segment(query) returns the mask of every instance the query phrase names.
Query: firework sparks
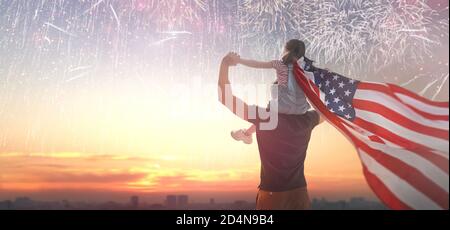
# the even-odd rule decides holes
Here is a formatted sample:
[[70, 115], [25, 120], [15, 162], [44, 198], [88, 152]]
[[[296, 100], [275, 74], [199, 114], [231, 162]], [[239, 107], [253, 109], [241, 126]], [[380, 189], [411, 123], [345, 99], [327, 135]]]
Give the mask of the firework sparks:
[[110, 5], [110, 8], [113, 14], [115, 21], [116, 19], [117, 27], [120, 28], [120, 24], [121, 24], [118, 16], [113, 6], [114, 5]]
[[198, 22], [202, 20], [202, 13], [206, 11], [208, 7], [207, 0], [169, 0], [165, 1], [155, 0], [149, 0], [147, 1], [138, 1], [140, 5], [138, 8], [143, 11], [147, 11], [156, 18], [158, 19], [158, 23], [161, 28], [168, 29], [176, 29], [185, 26], [186, 24], [190, 24]]
[[433, 85], [439, 81], [439, 79], [436, 79], [428, 83], [425, 87], [419, 94], [423, 96], [424, 96]]
[[394, 63], [405, 64], [413, 60], [422, 61], [424, 56], [429, 52], [429, 47], [434, 43], [438, 43], [439, 38], [426, 32], [433, 26], [431, 17], [435, 12], [423, 1], [409, 1], [377, 0], [371, 1], [349, 0], [325, 1], [319, 3], [308, 1], [304, 3], [304, 23], [300, 26], [301, 34], [310, 45], [310, 53], [318, 60], [324, 63], [347, 63], [347, 72], [358, 72], [369, 67], [378, 68]]
[[299, 16], [302, 14], [300, 8], [304, 1], [279, 0], [275, 1], [245, 0], [238, 7], [240, 23], [239, 22], [241, 37], [249, 44], [255, 44], [259, 53], [267, 55], [279, 55], [281, 47], [288, 37], [298, 37], [300, 22]]
[[444, 87], [447, 82], [449, 78], [449, 74], [448, 73], [442, 78], [442, 82], [441, 84], [437, 89], [435, 93], [432, 98], [434, 101], [437, 98], [444, 88]]
[[69, 68], [68, 73], [74, 72], [82, 70], [90, 69], [93, 67], [91, 66], [79, 66], [77, 67]]
[[55, 29], [63, 33], [72, 37], [78, 37], [74, 34], [69, 32], [68, 31], [61, 28], [51, 23], [48, 22], [44, 24]]
[[93, 11], [98, 6], [102, 3], [104, 2], [104, 0], [100, 0], [98, 1], [90, 7], [90, 8], [83, 12], [83, 15], [87, 14]]
[[188, 31], [164, 31], [159, 33], [164, 34], [169, 34], [174, 36], [177, 35], [192, 35], [192, 33]]
[[280, 53], [280, 48], [287, 38], [300, 37], [309, 43], [309, 54], [320, 64], [340, 63], [341, 71], [347, 74], [376, 71], [390, 64], [397, 64], [418, 63], [423, 60], [432, 45], [438, 45], [440, 40], [438, 36], [428, 32], [433, 29], [448, 35], [448, 23], [442, 22], [440, 27], [435, 26], [431, 17], [437, 13], [427, 5], [425, 0], [412, 1], [402, 0], [376, 0], [372, 1], [356, 0], [324, 0], [312, 1], [300, 0], [292, 1], [284, 0], [272, 1], [244, 0], [240, 6], [240, 13], [242, 38], [246, 41], [251, 41], [259, 45], [263, 53], [273, 55]]
[[162, 45], [162, 44], [167, 42], [173, 40], [177, 39], [177, 37], [168, 37], [170, 38], [165, 38], [155, 42], [150, 45], [155, 46], [157, 46]]
[[66, 83], [69, 83], [77, 80], [87, 76], [89, 73], [90, 72], [84, 72], [86, 73], [81, 73], [71, 78], [66, 80]]

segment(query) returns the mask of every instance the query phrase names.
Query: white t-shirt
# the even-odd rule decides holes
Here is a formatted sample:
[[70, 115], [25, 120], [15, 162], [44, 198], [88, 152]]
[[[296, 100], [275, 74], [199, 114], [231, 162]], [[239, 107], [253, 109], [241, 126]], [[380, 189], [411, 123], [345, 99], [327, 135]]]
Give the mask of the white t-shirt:
[[[274, 67], [277, 71], [278, 84], [274, 84], [271, 91], [272, 95], [272, 99], [270, 103], [271, 108], [276, 109], [278, 112], [283, 114], [300, 115], [304, 114], [312, 108], [309, 104], [303, 91], [297, 83], [293, 71], [293, 64], [286, 65], [281, 61], [273, 61], [272, 63]], [[304, 69], [305, 63], [303, 58], [299, 60], [299, 66]]]

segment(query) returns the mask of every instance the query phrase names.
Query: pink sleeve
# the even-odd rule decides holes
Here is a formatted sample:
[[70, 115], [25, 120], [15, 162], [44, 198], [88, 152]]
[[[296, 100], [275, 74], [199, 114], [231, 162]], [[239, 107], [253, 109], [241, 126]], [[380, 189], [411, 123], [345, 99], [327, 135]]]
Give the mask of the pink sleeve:
[[283, 85], [287, 85], [288, 81], [288, 69], [286, 65], [280, 60], [276, 60], [271, 62], [273, 67], [276, 71], [277, 75], [277, 80], [278, 84]]

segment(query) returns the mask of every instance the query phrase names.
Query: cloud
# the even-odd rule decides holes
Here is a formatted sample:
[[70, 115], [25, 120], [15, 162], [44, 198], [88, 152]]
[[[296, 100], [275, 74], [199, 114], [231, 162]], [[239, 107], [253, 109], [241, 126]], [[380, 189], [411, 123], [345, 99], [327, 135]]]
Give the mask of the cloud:
[[108, 160], [127, 161], [152, 161], [159, 160], [158, 158], [140, 157], [123, 154], [97, 154], [74, 152], [66, 152], [44, 153], [38, 153], [40, 152], [32, 153], [11, 152], [7, 153], [0, 153], [0, 158], [14, 159], [27, 159], [25, 158], [32, 159], [74, 159], [92, 161], [104, 161]]
[[72, 173], [52, 174], [48, 174], [42, 177], [42, 182], [59, 183], [122, 183], [127, 183], [137, 181], [143, 179], [148, 175], [145, 173], [129, 173], [125, 172], [126, 173]]
[[40, 168], [45, 168], [62, 169], [66, 169], [67, 167], [67, 165], [63, 164], [55, 164], [47, 163], [49, 164], [43, 163], [41, 164], [37, 163], [35, 164], [8, 164], [2, 165], [0, 166], [4, 169], [21, 169]]
[[187, 191], [247, 191], [256, 189], [258, 181], [258, 171], [232, 169], [224, 170], [187, 170], [166, 169], [162, 170], [149, 172], [148, 176], [143, 180], [138, 181], [134, 183], [130, 183], [128, 187], [141, 191], [153, 192], [170, 191], [174, 192]]
[[191, 191], [224, 190], [228, 189], [233, 190], [251, 187], [256, 188], [258, 168], [234, 169], [197, 169], [180, 167], [180, 158], [176, 158], [165, 155], [158, 158], [123, 155], [75, 153], [66, 152], [64, 153], [16, 153], [0, 154], [0, 164], [3, 176], [0, 181], [5, 188], [29, 189], [92, 189], [92, 188], [109, 190], [148, 191], [159, 192], [181, 190]]

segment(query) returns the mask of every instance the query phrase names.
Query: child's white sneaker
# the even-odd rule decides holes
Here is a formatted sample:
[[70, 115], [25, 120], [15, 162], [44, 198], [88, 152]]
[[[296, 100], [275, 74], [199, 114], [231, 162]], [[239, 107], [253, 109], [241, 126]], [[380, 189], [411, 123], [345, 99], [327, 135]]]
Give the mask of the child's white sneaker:
[[248, 135], [246, 134], [246, 130], [240, 129], [242, 130], [233, 131], [231, 132], [231, 136], [237, 141], [243, 141], [244, 143], [249, 145], [253, 143], [253, 140], [252, 135]]

